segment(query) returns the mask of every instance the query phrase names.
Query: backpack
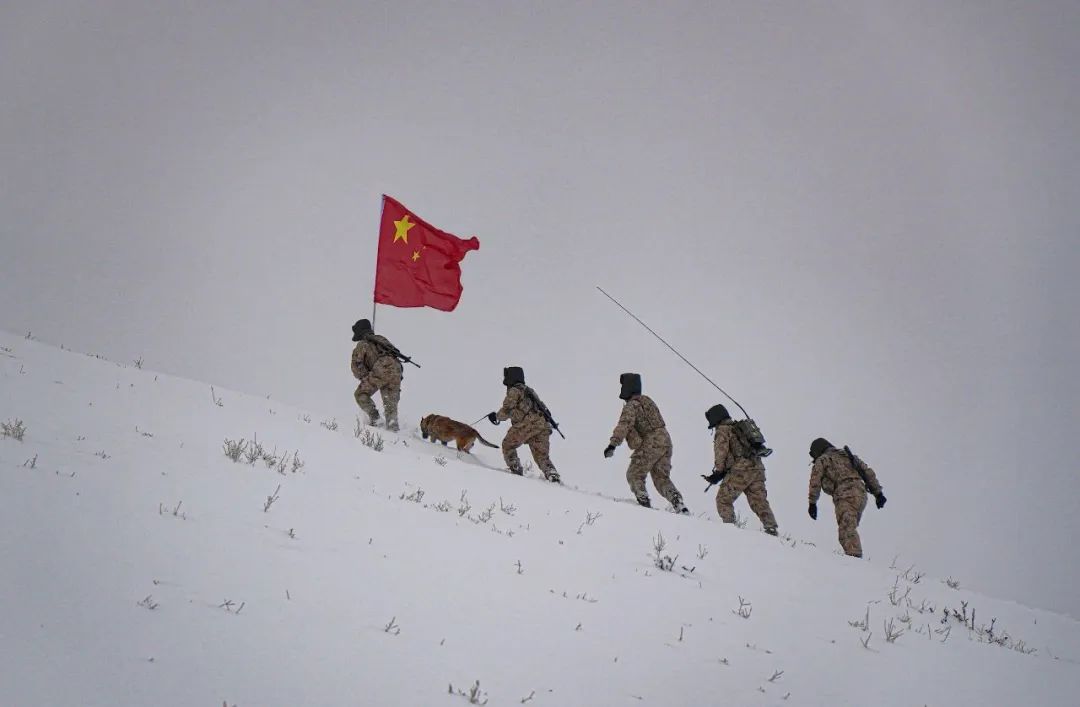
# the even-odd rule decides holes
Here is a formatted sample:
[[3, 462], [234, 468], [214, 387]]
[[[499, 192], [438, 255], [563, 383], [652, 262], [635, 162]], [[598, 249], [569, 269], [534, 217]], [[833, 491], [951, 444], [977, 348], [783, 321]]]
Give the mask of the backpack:
[[749, 451], [748, 456], [762, 458], [769, 456], [774, 451], [765, 445], [765, 439], [760, 429], [754, 420], [748, 418], [743, 420], [734, 421], [733, 426], [738, 437]]

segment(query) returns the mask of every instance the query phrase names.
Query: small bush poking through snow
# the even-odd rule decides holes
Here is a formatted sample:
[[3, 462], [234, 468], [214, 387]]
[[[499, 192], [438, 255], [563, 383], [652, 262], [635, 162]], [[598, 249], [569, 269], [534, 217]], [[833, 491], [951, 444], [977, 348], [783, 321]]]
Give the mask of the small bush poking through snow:
[[739, 605], [737, 608], [732, 610], [733, 614], [745, 619], [749, 619], [752, 613], [752, 607], [751, 602], [747, 601], [741, 596], [738, 597]]
[[382, 436], [369, 430], [365, 429], [359, 437], [361, 443], [377, 452], [383, 451], [385, 444], [384, 440]]
[[449, 694], [463, 697], [469, 704], [484, 705], [488, 703], [488, 697], [486, 693], [481, 690], [478, 679], [471, 688], [467, 691], [459, 689], [455, 689], [451, 683], [449, 686]]
[[266, 451], [264, 447], [256, 441], [249, 441], [242, 439], [233, 440], [226, 438], [223, 444], [223, 452], [226, 457], [235, 463], [239, 463], [242, 459], [252, 465], [261, 460], [265, 463], [268, 469], [272, 469], [283, 475], [290, 466], [290, 455], [291, 457], [291, 469], [294, 474], [305, 466], [297, 451], [278, 456], [276, 449], [272, 452]]
[[244, 453], [244, 457], [248, 464], [253, 465], [263, 457], [265, 453], [263, 446], [257, 441], [257, 435], [248, 445]]
[[218, 606], [218, 608], [223, 608], [227, 613], [239, 614], [246, 605], [246, 602], [241, 602], [238, 608], [232, 600], [227, 598], [223, 603]]
[[887, 643], [894, 643], [906, 630], [896, 628], [893, 618], [888, 620], [889, 621], [883, 623], [884, 630]]
[[666, 546], [666, 541], [663, 536], [659, 531], [658, 534], [653, 540], [654, 553], [652, 556], [655, 566], [662, 571], [671, 572], [674, 568], [678, 556], [673, 557], [661, 554]]
[[227, 438], [224, 441], [223, 449], [225, 456], [234, 462], [238, 462], [243, 454], [247, 445], [246, 441], [242, 439], [236, 440], [231, 440]]
[[[992, 618], [989, 625], [976, 623], [976, 612], [974, 608], [968, 611], [969, 606], [967, 601], [961, 601], [961, 610], [943, 608], [943, 613], [940, 623], [950, 632], [953, 625], [958, 623], [968, 631], [969, 635], [979, 642], [992, 644], [1028, 655], [1037, 654], [1037, 649], [1029, 647], [1024, 640], [1018, 640], [1010, 636], [1006, 631], [997, 629], [996, 618]], [[947, 632], [942, 642], [948, 639]], [[941, 634], [940, 630], [934, 632]]]
[[852, 620], [848, 622], [851, 627], [859, 629], [864, 632], [868, 631], [870, 619], [870, 607], [868, 605], [863, 619]]
[[279, 493], [281, 486], [279, 483], [273, 494], [268, 496], [264, 504], [264, 512], [268, 512], [272, 506], [279, 498]]
[[279, 458], [276, 452], [276, 446], [273, 452], [263, 452], [262, 459], [268, 468], [272, 469], [278, 466]]
[[489, 507], [479, 514], [476, 520], [477, 524], [483, 524], [489, 522], [494, 516], [496, 504], [492, 503]]
[[21, 442], [25, 434], [26, 428], [22, 420], [18, 419], [14, 419], [7, 422], [0, 423], [0, 433], [5, 437], [9, 437]]

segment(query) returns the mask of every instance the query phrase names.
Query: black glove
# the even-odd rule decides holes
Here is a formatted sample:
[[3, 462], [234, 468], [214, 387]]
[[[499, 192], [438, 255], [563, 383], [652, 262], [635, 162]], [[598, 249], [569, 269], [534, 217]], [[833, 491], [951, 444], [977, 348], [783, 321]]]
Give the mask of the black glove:
[[609, 444], [604, 450], [603, 454], [605, 458], [611, 458], [613, 455], [615, 450], [615, 446]]
[[497, 426], [499, 423], [496, 412], [490, 412], [487, 417], [490, 423]]
[[816, 521], [817, 517], [817, 503], [810, 503], [808, 507], [808, 513], [811, 518]]
[[708, 482], [708, 486], [706, 487], [705, 492], [708, 492], [712, 485], [719, 483], [723, 479], [726, 474], [723, 472], [713, 470], [710, 475], [701, 475], [703, 479]]
[[875, 500], [877, 509], [883, 508], [887, 500], [883, 493], [879, 493], [875, 496]]

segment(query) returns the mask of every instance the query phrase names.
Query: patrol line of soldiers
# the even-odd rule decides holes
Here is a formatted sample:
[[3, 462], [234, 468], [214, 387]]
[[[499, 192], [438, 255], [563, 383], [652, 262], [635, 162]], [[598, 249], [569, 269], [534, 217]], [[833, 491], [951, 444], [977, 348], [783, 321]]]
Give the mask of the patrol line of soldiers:
[[[650, 475], [656, 488], [679, 514], [689, 514], [682, 496], [670, 478], [673, 444], [657, 404], [642, 392], [641, 375], [632, 372], [620, 375], [620, 397], [624, 402], [622, 412], [603, 454], [608, 459], [625, 440], [632, 453], [626, 477], [631, 490], [640, 506], [651, 507], [645, 481]], [[742, 494], [768, 534], [778, 535], [777, 521], [768, 502], [763, 455], [737, 431], [737, 425], [723, 405], [717, 404], [705, 412], [706, 420], [713, 433], [714, 463], [711, 474], [702, 476], [710, 485], [719, 484], [716, 499], [717, 511], [724, 523], [736, 523], [734, 503]], [[810, 455], [813, 461], [810, 475], [808, 515], [817, 520], [817, 502], [822, 491], [833, 498], [840, 544], [847, 555], [861, 557], [863, 552], [857, 528], [867, 503], [867, 494], [872, 494], [879, 509], [887, 502], [874, 471], [846, 446], [839, 450], [822, 437], [811, 442]], [[557, 428], [548, 409], [533, 389], [526, 385], [521, 367], [506, 367], [502, 373], [507, 392], [501, 407], [486, 417], [494, 426], [507, 419], [512, 423], [500, 446], [509, 471], [518, 476], [524, 472], [516, 449], [527, 444], [544, 478], [557, 484], [562, 482], [549, 454], [551, 433]], [[362, 319], [353, 324], [353, 341], [357, 343], [351, 358], [352, 373], [360, 382], [355, 393], [356, 402], [374, 425], [380, 418], [371, 396], [379, 391], [385, 408], [387, 430], [398, 431], [397, 407], [400, 397], [403, 363], [412, 361], [383, 337], [375, 334], [369, 321]]]
[[[523, 370], [519, 367], [509, 367], [504, 370], [504, 383], [507, 393], [500, 409], [489, 414], [488, 418], [495, 426], [508, 418], [512, 425], [502, 441], [501, 449], [508, 468], [514, 475], [525, 475], [517, 450], [521, 445], [528, 445], [535, 461], [547, 480], [561, 484], [560, 476], [550, 458], [550, 437], [556, 426], [549, 411], [536, 393], [525, 383]], [[386, 429], [395, 432], [399, 430], [398, 411], [403, 373], [402, 363], [412, 361], [384, 337], [374, 333], [370, 320], [360, 319], [352, 326], [353, 341], [357, 342], [351, 356], [351, 372], [360, 382], [353, 394], [358, 406], [368, 416], [369, 424], [376, 425], [381, 417], [372, 397], [377, 391], [380, 395], [385, 409]]]

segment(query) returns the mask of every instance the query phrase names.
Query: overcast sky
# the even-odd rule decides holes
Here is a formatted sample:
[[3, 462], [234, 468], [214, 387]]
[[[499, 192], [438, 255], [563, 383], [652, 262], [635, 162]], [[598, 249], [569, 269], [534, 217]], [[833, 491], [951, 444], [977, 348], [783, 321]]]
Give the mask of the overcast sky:
[[[600, 456], [619, 412], [618, 374], [638, 370], [668, 420], [675, 441], [674, 478], [693, 511], [716, 511], [698, 476], [712, 465], [704, 409], [724, 399], [592, 288], [603, 284], [750, 409], [777, 451], [768, 461], [769, 490], [782, 530], [836, 548], [831, 510], [815, 524], [805, 515], [809, 441], [819, 435], [851, 446], [877, 470], [890, 501], [863, 517], [863, 540], [871, 561], [888, 564], [893, 556], [968, 587], [1080, 616], [1080, 478], [1076, 455], [1080, 198], [1080, 5], [1074, 2], [661, 3], [3, 2], [0, 16], [0, 327], [72, 348], [293, 403], [349, 425], [356, 413], [348, 364], [352, 321], [370, 314], [380, 195], [388, 192], [438, 227], [482, 243], [463, 263], [465, 295], [456, 313], [380, 308], [375, 327], [425, 366], [407, 371], [401, 412], [407, 421], [435, 411], [470, 422], [500, 404], [502, 366], [520, 363], [570, 437], [553, 443], [553, 458], [568, 483], [627, 495], [624, 451], [609, 461]], [[497, 442], [504, 429], [480, 428]]]

